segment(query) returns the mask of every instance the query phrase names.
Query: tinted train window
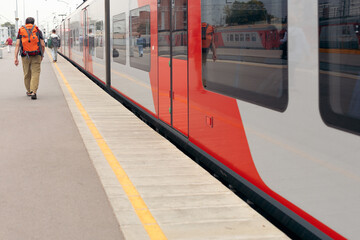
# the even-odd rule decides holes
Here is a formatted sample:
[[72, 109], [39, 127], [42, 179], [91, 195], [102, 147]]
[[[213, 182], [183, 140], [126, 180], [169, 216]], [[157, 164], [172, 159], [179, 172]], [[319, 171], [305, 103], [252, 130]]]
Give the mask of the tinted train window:
[[95, 42], [96, 53], [96, 57], [102, 59], [104, 58], [104, 48], [103, 27], [103, 21], [100, 21], [96, 22]]
[[93, 23], [89, 25], [89, 32], [87, 38], [88, 38], [89, 54], [89, 55], [94, 56], [95, 52], [95, 24]]
[[188, 54], [188, 37], [187, 32], [188, 32], [187, 28], [188, 23], [187, 18], [187, 0], [176, 0], [173, 7], [172, 12], [172, 58], [174, 59], [178, 59], [187, 60]]
[[126, 45], [127, 40], [126, 29], [126, 18], [125, 13], [124, 13], [113, 16], [113, 48], [112, 53], [114, 62], [117, 62], [125, 65], [126, 63], [126, 49], [127, 43]]
[[147, 5], [143, 7], [135, 9], [130, 11], [130, 29], [129, 33], [130, 43], [130, 66], [136, 68], [146, 71], [150, 72], [150, 60], [151, 55], [150, 48], [151, 44], [150, 33], [150, 6]]
[[319, 63], [320, 71], [319, 75], [320, 83], [320, 109], [322, 117], [329, 125], [354, 132], [360, 133], [360, 43], [360, 36], [359, 32], [360, 24], [360, 1], [330, 1], [318, 0], [319, 20]]
[[86, 43], [84, 39], [84, 27], [80, 26], [82, 27], [79, 27], [79, 51], [82, 52], [83, 52], [84, 47], [84, 43], [85, 45]]
[[158, 1], [158, 56], [160, 56], [170, 58], [170, 38], [170, 14], [169, 1]]
[[215, 6], [213, 0], [201, 0], [202, 60], [202, 84], [208, 90], [216, 92], [243, 100], [279, 111], [285, 111], [288, 100], [288, 72], [287, 49], [287, 0], [270, 0], [265, 2], [249, 0], [235, 1], [219, 1]]

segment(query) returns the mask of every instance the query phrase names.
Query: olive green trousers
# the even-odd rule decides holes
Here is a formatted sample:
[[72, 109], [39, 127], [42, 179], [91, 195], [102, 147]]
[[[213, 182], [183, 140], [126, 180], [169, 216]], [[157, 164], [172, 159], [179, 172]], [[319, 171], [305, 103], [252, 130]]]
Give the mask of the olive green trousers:
[[41, 56], [39, 55], [35, 55], [37, 56], [22, 57], [22, 61], [24, 76], [24, 81], [27, 92], [32, 92], [36, 93], [39, 85], [39, 80], [41, 68]]

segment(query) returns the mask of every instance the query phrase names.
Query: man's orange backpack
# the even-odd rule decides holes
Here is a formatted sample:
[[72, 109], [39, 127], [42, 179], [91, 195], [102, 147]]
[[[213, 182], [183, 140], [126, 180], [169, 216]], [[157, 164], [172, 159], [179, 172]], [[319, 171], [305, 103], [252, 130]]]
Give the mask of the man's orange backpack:
[[214, 27], [204, 22], [201, 24], [202, 30], [202, 48], [211, 48], [212, 41], [213, 39], [214, 31]]
[[41, 51], [40, 34], [38, 27], [32, 24], [25, 24], [27, 25], [21, 27], [19, 31], [19, 33], [21, 36], [21, 41], [20, 39], [22, 55], [24, 56], [28, 56], [41, 55], [42, 53]]

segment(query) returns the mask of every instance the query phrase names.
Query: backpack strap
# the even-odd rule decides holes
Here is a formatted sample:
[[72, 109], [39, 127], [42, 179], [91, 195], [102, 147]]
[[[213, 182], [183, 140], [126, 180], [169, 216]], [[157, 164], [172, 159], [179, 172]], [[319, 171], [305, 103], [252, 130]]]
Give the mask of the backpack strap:
[[36, 35], [39, 41], [38, 40], [38, 45], [41, 56], [43, 57], [44, 53], [43, 53], [40, 39], [40, 32], [38, 28], [37, 31]]
[[[20, 44], [21, 54], [19, 51], [19, 55], [24, 54], [23, 47], [22, 39], [20, 39]], [[21, 28], [24, 28], [26, 31], [26, 29], [25, 25], [21, 25], [23, 26], [19, 29], [19, 35], [20, 33]], [[20, 38], [23, 38], [23, 35], [20, 35]]]
[[34, 24], [31, 29], [26, 29], [28, 28], [24, 27], [28, 34], [28, 41], [30, 44], [30, 37], [35, 26]]

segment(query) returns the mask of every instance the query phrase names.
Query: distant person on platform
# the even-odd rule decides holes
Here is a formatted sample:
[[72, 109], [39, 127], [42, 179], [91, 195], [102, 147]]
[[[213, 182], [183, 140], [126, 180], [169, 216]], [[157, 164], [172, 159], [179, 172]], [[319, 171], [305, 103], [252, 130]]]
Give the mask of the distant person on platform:
[[50, 36], [51, 41], [49, 42], [51, 42], [53, 62], [56, 62], [57, 60], [57, 51], [59, 46], [60, 48], [60, 39], [58, 35], [56, 34], [56, 30], [54, 29], [53, 28], [52, 33]]
[[28, 17], [25, 22], [26, 24], [20, 28], [17, 37], [15, 51], [15, 64], [17, 67], [19, 63], [18, 56], [20, 51], [22, 61], [24, 76], [24, 81], [27, 92], [26, 91], [27, 96], [31, 96], [33, 100], [37, 99], [37, 91], [38, 87], [41, 68], [41, 63], [43, 59], [43, 54], [45, 49], [45, 45], [44, 40], [42, 33], [36, 25], [34, 25], [35, 20], [31, 17]]
[[13, 42], [11, 38], [9, 37], [6, 41], [5, 43], [7, 46], [8, 53], [12, 52], [11, 51], [11, 47]]

